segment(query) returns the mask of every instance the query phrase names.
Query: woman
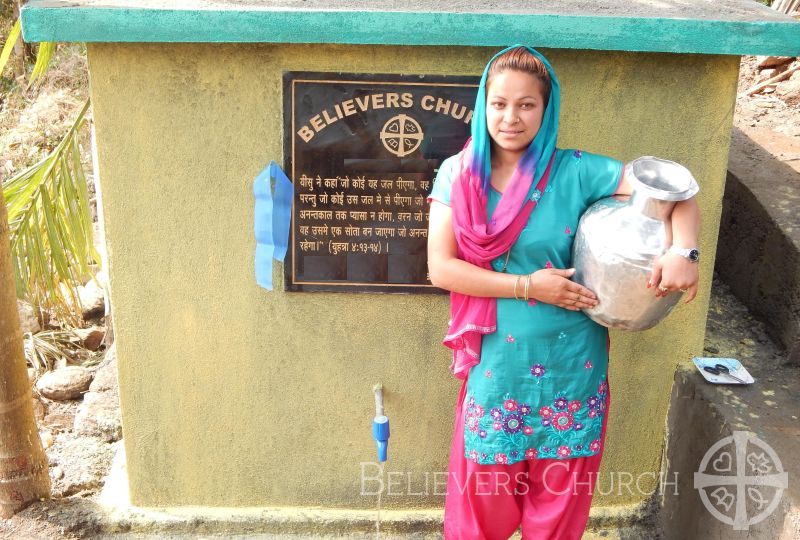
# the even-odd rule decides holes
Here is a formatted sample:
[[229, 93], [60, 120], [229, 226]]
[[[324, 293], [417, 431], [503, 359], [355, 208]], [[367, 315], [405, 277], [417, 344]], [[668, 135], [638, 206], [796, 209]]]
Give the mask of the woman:
[[[478, 93], [470, 140], [462, 152], [444, 161], [432, 189], [428, 249], [429, 273], [433, 285], [451, 291], [451, 319], [445, 344], [454, 350], [453, 373], [464, 380], [457, 405], [445, 507], [445, 538], [459, 539], [507, 539], [521, 524], [523, 539], [579, 539], [584, 532], [603, 447], [610, 396], [607, 379], [608, 331], [585, 316], [580, 310], [598, 304], [595, 294], [571, 280], [571, 247], [580, 216], [594, 201], [613, 195], [628, 195], [631, 191], [619, 161], [586, 152], [556, 149], [560, 98], [559, 83], [548, 61], [533, 49], [516, 45], [497, 54], [486, 66]], [[697, 294], [698, 267], [677, 248], [697, 248], [699, 212], [694, 198], [676, 205], [672, 215], [673, 249], [659, 259], [649, 284], [657, 296], [688, 289], [687, 302]]]

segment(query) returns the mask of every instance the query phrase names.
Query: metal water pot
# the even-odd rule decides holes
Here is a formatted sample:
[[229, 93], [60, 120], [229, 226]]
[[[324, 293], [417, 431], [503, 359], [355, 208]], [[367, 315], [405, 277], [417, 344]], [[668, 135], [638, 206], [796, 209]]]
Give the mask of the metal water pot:
[[656, 297], [654, 289], [646, 286], [656, 259], [667, 251], [671, 242], [671, 231], [667, 222], [675, 202], [692, 198], [699, 190], [699, 185], [689, 171], [678, 163], [645, 155], [626, 164], [624, 174], [634, 191], [627, 202], [610, 197], [596, 202], [585, 212], [580, 220], [573, 246], [573, 265], [576, 269], [573, 279], [597, 294], [599, 302], [595, 308], [583, 310], [587, 316], [603, 326], [627, 330], [645, 330], [654, 326], [668, 315], [683, 294], [675, 292], [660, 298]]

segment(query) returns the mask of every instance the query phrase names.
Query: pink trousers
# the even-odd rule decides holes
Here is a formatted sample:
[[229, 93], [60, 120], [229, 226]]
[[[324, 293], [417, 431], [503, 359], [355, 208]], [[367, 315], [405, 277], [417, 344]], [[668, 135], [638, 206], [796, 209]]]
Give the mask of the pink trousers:
[[444, 519], [444, 535], [446, 540], [507, 540], [522, 524], [522, 540], [579, 540], [584, 532], [605, 444], [606, 424], [610, 409], [610, 387], [607, 394], [607, 406], [602, 425], [600, 452], [593, 456], [568, 459], [537, 459], [506, 465], [480, 465], [465, 458], [463, 406], [467, 384], [465, 379], [458, 398], [453, 441], [451, 449]]

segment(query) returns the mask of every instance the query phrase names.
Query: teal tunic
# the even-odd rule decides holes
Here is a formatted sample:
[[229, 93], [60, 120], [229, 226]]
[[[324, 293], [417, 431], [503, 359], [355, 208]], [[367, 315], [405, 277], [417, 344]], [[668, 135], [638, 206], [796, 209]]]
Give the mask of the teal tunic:
[[[464, 416], [465, 457], [480, 464], [508, 464], [535, 458], [565, 459], [595, 455], [599, 452], [602, 421], [606, 410], [608, 358], [606, 328], [595, 323], [581, 312], [571, 311], [541, 302], [499, 298], [497, 302], [497, 332], [483, 336], [480, 363], [471, 369], [468, 377]], [[558, 149], [544, 194], [533, 191], [531, 196], [540, 200], [511, 250], [505, 272], [524, 275], [545, 268], [571, 268], [571, 249], [579, 219], [591, 203], [615, 193], [621, 177], [622, 163], [607, 157], [574, 150]], [[457, 160], [455, 156], [443, 161], [429, 198], [450, 205], [450, 190]], [[488, 202], [489, 220], [500, 200], [501, 194], [492, 188]], [[495, 271], [503, 271], [506, 254], [491, 262]]]

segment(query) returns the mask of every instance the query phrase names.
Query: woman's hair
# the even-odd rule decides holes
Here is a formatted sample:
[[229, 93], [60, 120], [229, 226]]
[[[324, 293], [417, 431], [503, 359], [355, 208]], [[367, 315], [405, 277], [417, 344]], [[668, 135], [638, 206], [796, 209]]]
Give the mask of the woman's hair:
[[557, 76], [546, 59], [534, 50], [520, 45], [515, 45], [497, 53], [484, 69], [477, 95], [470, 129], [471, 135], [471, 151], [469, 157], [469, 174], [478, 180], [483, 194], [488, 194], [491, 177], [491, 161], [492, 141], [487, 128], [486, 114], [488, 88], [492, 77], [510, 70], [532, 75], [541, 85], [542, 96], [545, 100], [545, 109], [542, 115], [542, 123], [538, 132], [520, 159], [517, 167], [524, 175], [532, 175], [537, 182], [543, 175], [556, 148], [560, 102], [560, 85]]
[[548, 102], [551, 89], [551, 83], [550, 76], [546, 67], [542, 61], [524, 47], [517, 47], [504, 53], [495, 59], [490, 68], [487, 76], [486, 87], [488, 88], [493, 78], [497, 75], [506, 71], [516, 71], [529, 74], [535, 77], [541, 84], [542, 93], [546, 104]]

